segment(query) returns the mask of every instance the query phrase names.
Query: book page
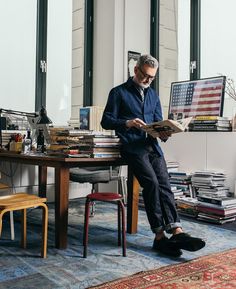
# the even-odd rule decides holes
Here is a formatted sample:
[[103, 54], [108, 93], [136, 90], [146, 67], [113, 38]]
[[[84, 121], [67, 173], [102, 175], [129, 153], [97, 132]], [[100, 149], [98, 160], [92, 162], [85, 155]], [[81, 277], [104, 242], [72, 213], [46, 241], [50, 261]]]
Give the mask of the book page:
[[159, 132], [164, 131], [171, 133], [171, 134], [174, 133], [182, 132], [186, 130], [189, 124], [192, 119], [192, 117], [191, 117], [183, 119], [178, 120], [174, 120], [168, 119], [162, 121], [156, 122], [143, 126], [142, 125], [142, 129], [152, 136], [155, 137], [159, 137]]

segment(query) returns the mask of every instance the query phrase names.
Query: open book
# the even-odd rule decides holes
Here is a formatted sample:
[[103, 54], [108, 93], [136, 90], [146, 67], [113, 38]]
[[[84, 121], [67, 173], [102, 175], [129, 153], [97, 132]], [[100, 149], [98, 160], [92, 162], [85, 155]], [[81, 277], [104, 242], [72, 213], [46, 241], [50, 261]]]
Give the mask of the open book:
[[159, 137], [159, 132], [164, 131], [172, 133], [176, 133], [185, 131], [188, 127], [188, 126], [192, 119], [192, 117], [187, 117], [189, 118], [178, 119], [180, 120], [175, 120], [167, 119], [162, 121], [156, 122], [142, 126], [142, 129], [152, 136], [153, 137]]

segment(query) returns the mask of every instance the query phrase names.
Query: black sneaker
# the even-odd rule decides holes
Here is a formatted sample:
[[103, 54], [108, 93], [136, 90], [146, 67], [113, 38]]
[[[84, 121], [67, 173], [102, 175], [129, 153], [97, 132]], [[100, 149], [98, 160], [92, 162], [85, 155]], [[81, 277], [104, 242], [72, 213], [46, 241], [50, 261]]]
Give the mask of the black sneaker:
[[199, 250], [205, 246], [205, 241], [199, 238], [193, 237], [186, 233], [180, 233], [172, 236], [169, 240], [170, 243], [177, 249], [183, 249], [189, 251], [195, 251]]
[[159, 240], [155, 239], [154, 240], [153, 245], [153, 249], [157, 251], [166, 255], [174, 257], [178, 257], [182, 255], [182, 251], [174, 246], [172, 243], [170, 243], [168, 238], [167, 237], [163, 237], [163, 238]]

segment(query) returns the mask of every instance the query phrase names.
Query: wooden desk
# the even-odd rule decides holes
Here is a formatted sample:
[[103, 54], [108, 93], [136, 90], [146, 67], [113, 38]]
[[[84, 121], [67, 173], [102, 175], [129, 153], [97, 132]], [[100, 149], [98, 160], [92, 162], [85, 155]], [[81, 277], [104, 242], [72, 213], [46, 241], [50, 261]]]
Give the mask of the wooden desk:
[[[73, 167], [102, 166], [126, 165], [123, 159], [105, 158], [68, 158], [35, 154], [26, 155], [22, 154], [17, 154], [5, 152], [0, 152], [0, 161], [3, 161], [38, 166], [39, 172], [39, 196], [46, 197], [47, 177], [47, 167], [55, 167], [55, 246], [59, 249], [65, 249], [67, 245], [68, 210], [69, 198], [69, 169]], [[139, 192], [137, 183], [132, 173], [128, 168], [128, 193], [127, 216], [127, 233], [137, 233], [138, 209], [138, 200]], [[133, 181], [136, 184], [133, 186]]]

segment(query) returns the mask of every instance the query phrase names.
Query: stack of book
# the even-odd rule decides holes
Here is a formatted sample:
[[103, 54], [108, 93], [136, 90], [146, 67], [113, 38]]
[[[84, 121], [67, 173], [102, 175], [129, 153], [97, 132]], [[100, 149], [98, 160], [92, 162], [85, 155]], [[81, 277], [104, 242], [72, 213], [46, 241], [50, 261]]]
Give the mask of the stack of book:
[[69, 128], [65, 127], [54, 127], [49, 129], [50, 141], [50, 145], [48, 149], [48, 150], [53, 151], [62, 151], [69, 148], [69, 145], [67, 139], [69, 135]]
[[198, 191], [204, 190], [209, 192], [212, 190], [210, 189], [219, 190], [227, 190], [227, 188], [225, 185], [226, 175], [223, 173], [218, 171], [206, 170], [201, 170], [203, 171], [198, 171], [194, 172], [191, 179], [193, 188], [195, 192], [196, 195], [198, 195]]
[[226, 177], [224, 173], [219, 172], [215, 171], [200, 171], [194, 173], [192, 177], [192, 184], [197, 196], [198, 203], [197, 208], [198, 212], [198, 219], [219, 224], [227, 222], [234, 221], [236, 216], [236, 198], [229, 198], [229, 188], [225, 184]]
[[197, 116], [193, 119], [189, 125], [189, 131], [231, 131], [232, 129], [231, 122], [227, 117], [213, 116], [208, 116], [204, 115], [206, 116]]
[[119, 151], [120, 145], [120, 140], [117, 136], [113, 135], [105, 135], [99, 134], [97, 135], [84, 135], [84, 137], [80, 140], [79, 145], [79, 149], [80, 153], [85, 154], [90, 154], [90, 156], [95, 158], [110, 157], [119, 158], [120, 156], [120, 149]]
[[178, 212], [182, 215], [190, 217], [194, 217], [196, 218], [198, 214], [197, 206], [198, 204], [198, 200], [195, 198], [187, 197], [183, 197], [176, 200], [176, 204]]
[[203, 196], [199, 196], [198, 199], [199, 202], [197, 208], [199, 212], [198, 215], [198, 219], [201, 220], [219, 224], [222, 224], [227, 222], [231, 222], [236, 220], [236, 200], [235, 198], [225, 197], [217, 197]]

